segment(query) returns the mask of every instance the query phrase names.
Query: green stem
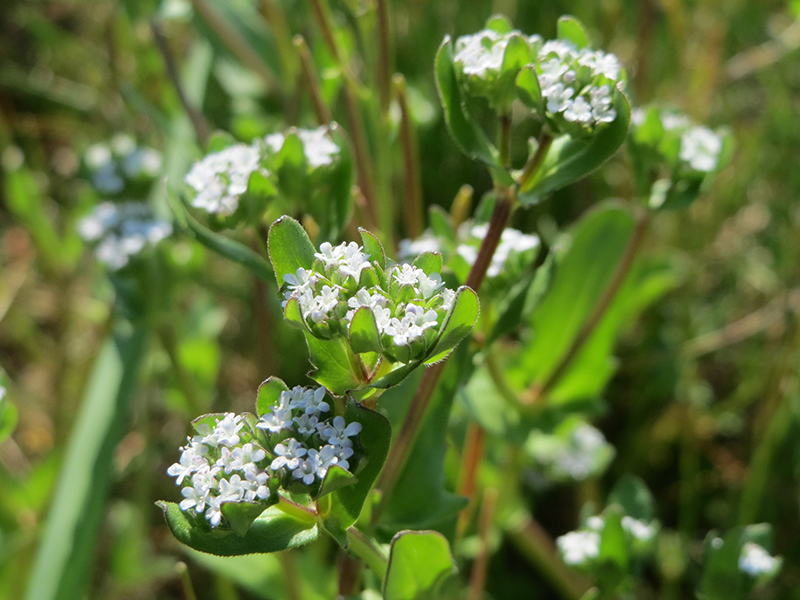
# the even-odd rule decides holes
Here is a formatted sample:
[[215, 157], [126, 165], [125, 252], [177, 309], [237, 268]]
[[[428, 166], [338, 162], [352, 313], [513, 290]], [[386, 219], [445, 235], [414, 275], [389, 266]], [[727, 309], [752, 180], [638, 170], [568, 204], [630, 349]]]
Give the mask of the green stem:
[[524, 167], [522, 173], [519, 178], [518, 183], [520, 191], [526, 191], [540, 170], [554, 139], [548, 132], [543, 131], [539, 139], [537, 149], [532, 157], [528, 161]]
[[278, 503], [274, 505], [284, 513], [304, 522], [312, 523], [316, 523], [317, 519], [317, 513], [313, 510], [307, 507], [302, 506], [290, 500], [283, 496], [280, 496]]
[[191, 415], [200, 415], [203, 411], [203, 406], [194, 383], [191, 376], [182, 365], [180, 358], [178, 344], [178, 338], [173, 322], [166, 322], [159, 329], [158, 334], [161, 344], [168, 356], [178, 384], [178, 386], [186, 399], [188, 408]]
[[180, 561], [176, 565], [176, 569], [181, 579], [181, 583], [185, 600], [197, 600], [197, 598], [188, 568], [185, 562]]
[[302, 35], [298, 35], [294, 37], [293, 42], [299, 56], [303, 75], [303, 79], [307, 87], [313, 110], [319, 125], [329, 125], [333, 120], [330, 110], [323, 99], [320, 84], [310, 51], [306, 42]]
[[511, 167], [511, 133], [512, 117], [509, 112], [508, 114], [499, 115], [498, 147], [499, 149], [499, 158], [501, 166], [507, 169]]
[[302, 600], [301, 585], [300, 587], [301, 578], [298, 572], [295, 557], [295, 552], [292, 550], [286, 550], [278, 553], [278, 555], [283, 571], [283, 577], [285, 584], [287, 600]]
[[347, 536], [350, 550], [355, 554], [383, 581], [385, 578], [388, 567], [388, 558], [375, 542], [367, 537], [355, 527], [352, 526], [347, 529]]
[[378, 48], [377, 76], [376, 80], [379, 96], [382, 117], [386, 116], [389, 110], [391, 89], [391, 35], [389, 25], [388, 4], [388, 0], [376, 0], [377, 18]]
[[583, 577], [566, 566], [559, 558], [554, 542], [545, 530], [529, 515], [525, 515], [523, 519], [507, 531], [510, 540], [517, 548], [539, 571], [548, 581], [556, 592], [565, 600], [578, 600], [590, 589], [590, 585]]

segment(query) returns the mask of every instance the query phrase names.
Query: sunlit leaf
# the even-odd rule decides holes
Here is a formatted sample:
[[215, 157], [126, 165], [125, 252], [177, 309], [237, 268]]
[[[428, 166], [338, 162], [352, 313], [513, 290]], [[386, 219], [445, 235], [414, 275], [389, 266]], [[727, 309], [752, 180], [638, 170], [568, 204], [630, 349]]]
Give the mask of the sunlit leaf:
[[384, 585], [384, 599], [389, 600], [417, 600], [421, 598], [442, 598], [441, 590], [447, 581], [455, 575], [456, 567], [447, 541], [443, 535], [434, 531], [405, 531], [397, 534], [392, 542], [388, 568]]

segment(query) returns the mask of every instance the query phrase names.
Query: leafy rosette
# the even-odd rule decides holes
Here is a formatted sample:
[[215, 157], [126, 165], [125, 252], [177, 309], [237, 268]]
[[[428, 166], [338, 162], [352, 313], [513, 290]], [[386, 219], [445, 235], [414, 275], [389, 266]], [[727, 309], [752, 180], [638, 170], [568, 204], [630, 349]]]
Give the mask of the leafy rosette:
[[442, 257], [439, 253], [423, 253], [411, 264], [397, 264], [387, 261], [382, 245], [372, 233], [361, 230], [363, 246], [353, 242], [333, 246], [325, 241], [317, 251], [298, 222], [284, 216], [271, 227], [269, 239], [270, 257], [281, 288], [285, 318], [305, 332], [313, 364], [317, 369], [311, 376], [338, 395], [348, 391], [389, 387], [397, 383], [418, 365], [442, 360], [469, 332], [477, 319], [479, 308], [476, 292], [466, 287], [455, 290], [445, 287], [441, 279]]
[[638, 194], [647, 199], [651, 208], [668, 210], [686, 207], [694, 201], [700, 193], [709, 187], [716, 175], [729, 162], [733, 148], [733, 140], [727, 129], [714, 130], [695, 124], [685, 115], [675, 110], [651, 106], [633, 111], [628, 142], [632, 159]]
[[268, 135], [262, 140], [267, 167], [272, 174], [283, 210], [301, 211], [312, 217], [320, 228], [320, 236], [333, 239], [344, 228], [352, 211], [352, 196], [351, 189], [353, 172], [348, 140], [340, 127], [334, 123], [329, 126], [323, 126], [313, 130], [291, 128], [284, 133], [279, 132]]
[[256, 403], [256, 415], [227, 413], [200, 416], [192, 424], [195, 432], [182, 447], [179, 461], [166, 470], [182, 488], [180, 504], [161, 503], [172, 531], [179, 540], [198, 550], [223, 555], [232, 555], [282, 550], [308, 542], [317, 537], [319, 528], [327, 531], [346, 547], [345, 530], [355, 522], [387, 454], [391, 430], [386, 418], [352, 401], [332, 397], [324, 387], [288, 387], [281, 379], [271, 377], [260, 386]]
[[[487, 164], [495, 177], [506, 185], [519, 184], [518, 197], [523, 204], [533, 204], [545, 195], [583, 177], [609, 159], [624, 142], [630, 119], [630, 105], [623, 91], [626, 75], [616, 55], [590, 48], [589, 38], [582, 24], [575, 17], [566, 16], [559, 19], [557, 39], [545, 41], [536, 35], [527, 36], [513, 29], [505, 18], [496, 16], [478, 33], [458, 38], [454, 44], [448, 35], [443, 42], [435, 59], [437, 86], [449, 132], [464, 153]], [[476, 116], [481, 108], [476, 98], [487, 98], [491, 107], [499, 117], [508, 118], [511, 102], [518, 98], [542, 124], [540, 139], [548, 141], [541, 151], [537, 142], [531, 141], [527, 165], [532, 168], [509, 173], [507, 164], [501, 164], [499, 150], [492, 144]]]

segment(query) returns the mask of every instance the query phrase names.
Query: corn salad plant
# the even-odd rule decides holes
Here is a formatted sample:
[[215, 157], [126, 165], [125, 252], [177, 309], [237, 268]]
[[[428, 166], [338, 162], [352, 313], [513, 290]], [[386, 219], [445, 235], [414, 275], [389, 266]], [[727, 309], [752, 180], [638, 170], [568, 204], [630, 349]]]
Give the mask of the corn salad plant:
[[[750, 484], [736, 527], [702, 529], [686, 515], [696, 489], [680, 488], [681, 522], [675, 521], [603, 425], [618, 368], [615, 347], [629, 323], [681, 283], [679, 267], [643, 252], [654, 229], [699, 204], [733, 157], [733, 137], [727, 127], [711, 128], [664, 102], [639, 105], [623, 59], [591, 42], [595, 36], [573, 15], [544, 27], [555, 35], [520, 31], [502, 14], [490, 16], [481, 30], [444, 38], [425, 58], [438, 101], [436, 107], [394, 70], [393, 9], [389, 3], [312, 0], [297, 16], [283, 12], [290, 3], [265, 0], [258, 13], [250, 2], [162, 2], [149, 28], [173, 90], [173, 115], [163, 153], [126, 132], [87, 145], [71, 170], [84, 191], [62, 234], [36, 206], [36, 182], [14, 151], [1, 156], [15, 215], [41, 247], [48, 268], [61, 276], [80, 267], [95, 270], [96, 293], [108, 304], [58, 470], [23, 587], [0, 587], [30, 600], [78, 599], [91, 590], [97, 543], [111, 527], [121, 541], [138, 529], [116, 513], [104, 520], [118, 475], [140, 456], [159, 464], [160, 481], [141, 474], [134, 487], [159, 493], [157, 547], [190, 563], [148, 564], [166, 583], [146, 597], [204, 597], [238, 598], [233, 582], [256, 598], [414, 598], [560, 597], [566, 600], [658, 597], [742, 600], [769, 589], [786, 568], [774, 551], [772, 526], [757, 522], [758, 486]], [[426, 113], [441, 116], [449, 136], [446, 151], [471, 161], [455, 200], [422, 197], [423, 181], [435, 180], [449, 157], [420, 160], [420, 136]], [[244, 347], [229, 376], [236, 398], [217, 394], [215, 377], [225, 371], [216, 340], [238, 326], [259, 351]], [[13, 440], [19, 405], [14, 383], [0, 370], [0, 443]], [[187, 74], [177, 68], [168, 29], [191, 18], [202, 35], [187, 55]], [[562, 194], [605, 176], [606, 201], [587, 191], [579, 217], [559, 215]], [[540, 583], [535, 595], [513, 577], [515, 560], [526, 560]], [[539, 511], [539, 499], [573, 490], [561, 516]], [[149, 103], [119, 82], [120, 94], [162, 124], [168, 122]], [[217, 85], [226, 90], [225, 120], [206, 116]], [[687, 440], [679, 467], [691, 475], [697, 449]], [[219, 317], [233, 298], [249, 311]], [[128, 430], [135, 419], [145, 442]], [[108, 560], [124, 565], [126, 549]], [[467, 181], [484, 183], [479, 198]], [[98, 597], [124, 593], [110, 585]], [[201, 587], [211, 572], [215, 589]]]

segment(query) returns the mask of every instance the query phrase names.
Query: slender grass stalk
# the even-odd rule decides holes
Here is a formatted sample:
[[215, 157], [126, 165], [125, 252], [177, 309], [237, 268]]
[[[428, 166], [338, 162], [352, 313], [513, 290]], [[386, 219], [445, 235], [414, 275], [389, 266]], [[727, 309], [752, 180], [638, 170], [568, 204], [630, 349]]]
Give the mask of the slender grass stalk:
[[247, 67], [252, 70], [262, 79], [269, 90], [280, 93], [281, 88], [274, 74], [270, 68], [257, 53], [242, 37], [238, 35], [228, 22], [223, 19], [210, 5], [206, 0], [191, 0], [192, 6], [206, 23], [210, 26], [237, 58]]
[[483, 498], [483, 503], [481, 510], [479, 528], [479, 533], [480, 547], [479, 552], [473, 564], [472, 571], [470, 575], [468, 594], [468, 600], [481, 600], [484, 590], [487, 576], [489, 557], [489, 551], [488, 536], [495, 510], [498, 493], [494, 488], [488, 488], [484, 491]]
[[145, 351], [148, 331], [143, 325], [133, 326], [126, 322], [119, 322], [103, 345], [93, 367], [66, 451], [50, 511], [37, 552], [26, 596], [27, 600], [74, 600], [82, 597], [88, 578], [97, 535], [105, 511], [104, 506], [112, 483], [114, 451], [128, 425], [132, 399]]
[[188, 568], [185, 562], [179, 561], [176, 565], [176, 570], [181, 580], [181, 586], [185, 600], [197, 600], [197, 598]]
[[292, 549], [280, 552], [278, 555], [283, 571], [283, 577], [286, 590], [286, 596], [287, 600], [302, 600], [302, 591], [300, 585], [301, 579], [299, 575], [295, 559], [296, 555]]
[[453, 220], [453, 226], [456, 230], [468, 217], [471, 212], [471, 208], [474, 190], [471, 185], [465, 184], [460, 188], [455, 197], [451, 206], [450, 213]]
[[344, 552], [340, 552], [337, 568], [338, 574], [338, 597], [342, 598], [356, 596], [359, 591], [359, 586], [361, 577], [362, 561], [355, 558]]
[[298, 69], [297, 61], [292, 46], [292, 38], [290, 29], [283, 10], [280, 5], [276, 0], [260, 0], [261, 11], [271, 30], [274, 35], [279, 55], [284, 72], [283, 82], [285, 87], [289, 88], [294, 82]]
[[531, 404], [547, 396], [559, 382], [603, 318], [628, 276], [640, 249], [650, 222], [650, 213], [643, 210], [638, 214], [634, 229], [617, 266], [602, 295], [576, 335], [567, 351], [562, 357], [543, 384], [530, 388], [524, 395], [523, 400]]
[[545, 577], [556, 592], [565, 600], [579, 600], [591, 587], [584, 577], [572, 570], [563, 563], [558, 555], [555, 544], [549, 535], [531, 515], [525, 515], [522, 519], [507, 530], [507, 535], [513, 544], [539, 571]]
[[191, 122], [199, 145], [203, 148], [207, 148], [211, 133], [211, 129], [205, 117], [199, 109], [189, 101], [180, 77], [175, 60], [166, 37], [159, 23], [155, 20], [151, 20], [151, 26], [156, 44], [164, 59], [167, 75], [174, 87], [179, 100]]
[[389, 25], [388, 4], [388, 0], [376, 0], [378, 47], [378, 55], [376, 80], [380, 104], [381, 114], [385, 117], [388, 113], [391, 97], [391, 91], [392, 69], [391, 65], [392, 59], [391, 34]]
[[405, 199], [406, 199], [404, 210], [406, 230], [406, 236], [414, 238], [422, 234], [424, 217], [418, 143], [415, 129], [411, 120], [406, 96], [407, 88], [405, 78], [400, 74], [396, 74], [392, 80], [394, 92], [397, 99], [401, 114], [400, 129], [400, 138], [403, 156]]
[[351, 550], [383, 581], [385, 578], [388, 567], [388, 558], [380, 547], [355, 527], [352, 526], [347, 529], [347, 538]]
[[297, 51], [300, 60], [302, 76], [308, 91], [314, 113], [319, 125], [324, 125], [330, 124], [333, 120], [330, 110], [323, 98], [319, 81], [310, 51], [305, 40], [302, 35], [296, 35], [293, 40], [293, 44]]

